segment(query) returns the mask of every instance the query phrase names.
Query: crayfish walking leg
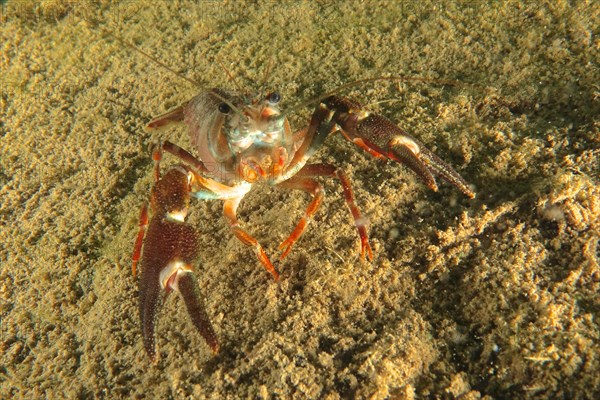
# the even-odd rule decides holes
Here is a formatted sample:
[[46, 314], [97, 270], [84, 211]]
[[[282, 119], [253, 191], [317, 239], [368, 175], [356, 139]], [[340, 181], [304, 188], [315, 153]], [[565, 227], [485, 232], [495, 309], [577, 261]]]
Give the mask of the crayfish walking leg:
[[309, 193], [314, 197], [307, 208], [303, 217], [289, 236], [278, 248], [283, 251], [281, 258], [286, 257], [291, 250], [293, 244], [297, 241], [304, 231], [321, 203], [324, 196], [324, 190], [322, 185], [313, 178], [320, 176], [324, 176], [338, 179], [342, 186], [346, 203], [353, 217], [361, 242], [361, 258], [368, 257], [369, 261], [373, 259], [373, 253], [369, 242], [367, 230], [367, 221], [361, 214], [354, 200], [354, 195], [349, 180], [343, 171], [330, 164], [308, 164], [298, 171], [297, 175], [277, 185], [280, 187], [288, 189], [299, 189]]

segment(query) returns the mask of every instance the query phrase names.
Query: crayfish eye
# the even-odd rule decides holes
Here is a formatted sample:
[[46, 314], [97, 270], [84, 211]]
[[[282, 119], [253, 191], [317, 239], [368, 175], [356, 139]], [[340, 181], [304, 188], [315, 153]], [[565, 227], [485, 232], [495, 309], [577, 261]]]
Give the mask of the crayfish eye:
[[220, 103], [218, 107], [219, 112], [223, 113], [224, 114], [229, 114], [230, 110], [231, 112], [231, 107], [226, 103]]
[[266, 99], [267, 99], [268, 102], [272, 104], [277, 104], [281, 99], [281, 95], [277, 92], [273, 92], [269, 94], [268, 94]]

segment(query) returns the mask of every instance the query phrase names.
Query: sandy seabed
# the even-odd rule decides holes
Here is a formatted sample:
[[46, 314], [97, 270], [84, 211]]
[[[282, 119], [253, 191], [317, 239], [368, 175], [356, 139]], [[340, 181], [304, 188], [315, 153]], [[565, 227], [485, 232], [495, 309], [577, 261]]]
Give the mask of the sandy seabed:
[[[599, 298], [600, 134], [600, 10], [595, 2], [399, 2], [138, 2], [2, 2], [0, 162], [0, 398], [248, 398], [277, 399], [548, 398], [598, 398], [600, 394]], [[439, 82], [382, 82], [359, 85], [343, 91], [398, 123], [452, 165], [475, 187], [478, 196], [471, 201], [447, 184], [434, 194], [403, 166], [375, 160], [336, 134], [313, 159], [343, 166], [353, 181], [357, 202], [370, 221], [370, 238], [376, 255], [372, 262], [360, 260], [358, 240], [338, 184], [323, 180], [328, 195], [314, 221], [288, 257], [280, 261], [277, 246], [288, 235], [309, 201], [305, 194], [258, 186], [242, 203], [239, 217], [270, 254], [282, 276], [276, 284], [248, 249], [233, 238], [221, 215], [221, 201], [195, 202], [191, 218], [203, 235], [197, 269], [208, 310], [223, 347], [215, 357], [194, 329], [179, 297], [170, 295], [160, 315], [157, 332], [160, 362], [152, 367], [143, 348], [137, 308], [137, 282], [131, 273], [131, 256], [140, 205], [149, 197], [153, 165], [148, 149], [158, 139], [168, 139], [190, 149], [184, 127], [152, 134], [143, 129], [148, 120], [187, 100], [200, 90], [107, 34], [111, 31], [205, 87], [236, 88], [216, 60], [220, 60], [245, 90], [258, 91], [266, 75], [268, 88], [281, 91], [284, 109], [357, 79], [390, 75], [431, 78]], [[289, 116], [296, 129], [306, 126], [312, 107], [306, 107]], [[440, 80], [460, 82], [450, 87]]]

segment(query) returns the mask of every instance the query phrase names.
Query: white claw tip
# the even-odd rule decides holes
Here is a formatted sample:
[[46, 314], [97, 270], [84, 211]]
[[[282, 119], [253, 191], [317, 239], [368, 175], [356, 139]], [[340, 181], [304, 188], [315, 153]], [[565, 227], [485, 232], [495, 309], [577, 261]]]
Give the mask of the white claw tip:
[[188, 211], [187, 209], [183, 209], [181, 210], [177, 210], [169, 212], [168, 212], [166, 216], [167, 220], [171, 221], [184, 222], [187, 215]]
[[390, 146], [399, 145], [404, 146], [410, 149], [411, 152], [416, 155], [420, 153], [420, 148], [418, 144], [413, 140], [407, 136], [399, 135], [391, 139], [389, 143]]
[[173, 290], [178, 291], [178, 280], [180, 275], [188, 272], [193, 271], [192, 266], [180, 260], [176, 260], [168, 263], [160, 272], [159, 277], [159, 281], [162, 289], [166, 289], [168, 288]]

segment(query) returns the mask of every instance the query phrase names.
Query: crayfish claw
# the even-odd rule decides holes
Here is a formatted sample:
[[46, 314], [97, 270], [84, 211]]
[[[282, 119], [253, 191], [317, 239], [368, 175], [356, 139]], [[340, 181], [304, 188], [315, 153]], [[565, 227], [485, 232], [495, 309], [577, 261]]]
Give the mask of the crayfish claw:
[[[388, 144], [389, 157], [393, 160], [401, 163], [405, 165], [410, 169], [417, 174], [430, 189], [436, 192], [438, 191], [438, 186], [432, 173], [428, 165], [424, 163], [421, 157], [421, 148], [414, 139], [404, 135], [393, 139]], [[405, 143], [409, 139], [414, 145], [410, 146]]]
[[162, 301], [161, 297], [161, 289], [157, 272], [143, 271], [140, 286], [139, 303], [141, 323], [144, 347], [153, 364], [157, 363], [157, 355], [155, 335], [155, 329], [159, 307]]
[[454, 186], [471, 199], [475, 198], [476, 194], [471, 188], [469, 184], [449, 165], [432, 152], [423, 146], [421, 152], [421, 158], [423, 162], [431, 171], [440, 176], [449, 183]]
[[[198, 250], [199, 232], [190, 224], [185, 221], [188, 211], [190, 170], [182, 166], [177, 166], [170, 170], [162, 177], [158, 179], [153, 188], [151, 201], [152, 217], [148, 220], [147, 210], [143, 206], [140, 219], [140, 229], [134, 252], [134, 266], [140, 258], [141, 249], [141, 272], [139, 280], [139, 308], [144, 347], [153, 364], [157, 362], [157, 348], [155, 336], [155, 330], [158, 312], [163, 298], [172, 291], [180, 292], [185, 303], [192, 322], [214, 352], [218, 351], [219, 345], [213, 328], [206, 313], [192, 264], [196, 258]], [[144, 239], [142, 249], [140, 237]]]
[[402, 163], [417, 174], [430, 189], [437, 192], [438, 188], [434, 175], [439, 176], [454, 186], [470, 198], [474, 198], [475, 194], [471, 189], [466, 181], [449, 165], [424, 146], [423, 144], [406, 134], [390, 139], [388, 143], [388, 157], [393, 160]]
[[202, 298], [196, 276], [191, 272], [182, 273], [178, 278], [178, 290], [181, 294], [193, 323], [196, 328], [211, 348], [213, 353], [217, 353], [220, 347], [216, 335], [205, 308], [204, 302]]
[[439, 176], [457, 188], [470, 198], [474, 198], [475, 194], [464, 179], [449, 165], [424, 146], [417, 140], [406, 133], [394, 123], [383, 116], [368, 112], [357, 103], [350, 100], [332, 96], [323, 102], [330, 111], [331, 117], [341, 129], [343, 136], [376, 157], [387, 158], [405, 165], [419, 176], [430, 189], [437, 192], [438, 186], [435, 179], [435, 175]]

